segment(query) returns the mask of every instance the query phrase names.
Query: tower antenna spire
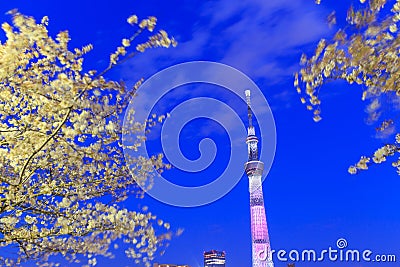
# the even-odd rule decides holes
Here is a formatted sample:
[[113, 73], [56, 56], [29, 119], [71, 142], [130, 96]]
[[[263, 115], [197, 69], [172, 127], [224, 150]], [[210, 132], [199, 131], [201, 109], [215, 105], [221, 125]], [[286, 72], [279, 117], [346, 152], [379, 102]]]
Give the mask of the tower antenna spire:
[[252, 122], [252, 118], [251, 101], [251, 97], [250, 99], [251, 95], [250, 90], [245, 90], [246, 102], [247, 104], [248, 114], [249, 128], [253, 127]]
[[246, 141], [248, 148], [248, 160], [245, 164], [245, 170], [249, 180], [251, 223], [252, 245], [252, 267], [274, 267], [272, 259], [272, 252], [269, 238], [264, 201], [262, 186], [262, 182], [261, 180], [264, 168], [264, 163], [258, 159], [258, 146], [257, 148], [258, 139], [255, 134], [255, 130], [252, 124], [252, 113], [250, 99], [250, 90], [245, 90], [246, 100], [248, 108], [248, 115], [249, 121], [248, 134]]

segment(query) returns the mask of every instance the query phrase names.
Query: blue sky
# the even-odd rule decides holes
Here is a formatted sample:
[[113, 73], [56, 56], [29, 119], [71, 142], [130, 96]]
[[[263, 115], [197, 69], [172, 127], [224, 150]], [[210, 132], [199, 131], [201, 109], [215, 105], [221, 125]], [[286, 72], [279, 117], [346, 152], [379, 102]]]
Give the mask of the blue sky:
[[[64, 2], [39, 0], [35, 1], [15, 1], [1, 2], [1, 14], [13, 8], [38, 19], [47, 14], [50, 19], [50, 29], [53, 34], [68, 28], [72, 39], [70, 47], [80, 47], [90, 42], [95, 46], [85, 62], [87, 69], [106, 67], [109, 55], [122, 39], [132, 32], [125, 20], [131, 13], [143, 17], [151, 15], [158, 17], [158, 28], [166, 29], [180, 43], [176, 48], [151, 50], [130, 60], [110, 74], [109, 78], [122, 79], [131, 84], [141, 77], [148, 78], [160, 70], [178, 63], [196, 60], [215, 61], [229, 65], [243, 72], [258, 85], [271, 107], [275, 121], [277, 140], [275, 159], [264, 185], [264, 194], [272, 249], [312, 249], [321, 250], [335, 246], [337, 238], [346, 238], [351, 249], [369, 249], [376, 253], [396, 254], [399, 262], [400, 215], [398, 211], [400, 180], [394, 169], [388, 164], [372, 168], [367, 172], [352, 176], [347, 173], [348, 166], [356, 162], [361, 155], [373, 153], [374, 149], [389, 140], [375, 138], [374, 128], [366, 124], [365, 104], [361, 100], [361, 89], [341, 82], [330, 83], [322, 89], [322, 122], [314, 123], [311, 115], [300, 102], [293, 86], [293, 73], [299, 68], [298, 62], [302, 52], [310, 54], [320, 38], [331, 36], [335, 29], [327, 26], [326, 17], [333, 9], [337, 12], [339, 26], [344, 24], [344, 14], [352, 1], [323, 1], [321, 5], [315, 5], [313, 0], [270, 0], [162, 1], [158, 0], [138, 1], [117, 0], [107, 1], [72, 0]], [[148, 205], [152, 211], [170, 223], [174, 229], [183, 228], [185, 233], [173, 240], [163, 256], [157, 257], [156, 262], [186, 264], [195, 267], [202, 266], [202, 252], [211, 249], [226, 250], [228, 267], [250, 266], [251, 252], [248, 186], [247, 178], [243, 176], [233, 190], [219, 200], [201, 207], [191, 208], [172, 207], [148, 197], [139, 205]], [[179, 137], [180, 150], [191, 161], [200, 156], [198, 144], [205, 137], [213, 139], [217, 150], [215, 159], [206, 171], [190, 173], [174, 169], [166, 174], [167, 180], [181, 185], [194, 186], [208, 183], [226, 168], [230, 154], [229, 130], [210, 120], [200, 118], [184, 126]], [[211, 97], [227, 103], [246, 122], [246, 106], [238, 97], [216, 86], [196, 84], [177, 88], [161, 100], [154, 111], [164, 112], [193, 97]], [[396, 263], [299, 263], [295, 266], [400, 266]], [[112, 261], [98, 258], [98, 266], [134, 266], [133, 262], [118, 257]], [[153, 132], [147, 147], [151, 152], [160, 152], [160, 132]], [[139, 202], [133, 198], [125, 204], [132, 209], [138, 208]], [[286, 266], [286, 263], [275, 261], [275, 267]], [[240, 148], [245, 151], [245, 135]], [[2, 20], [9, 19], [2, 14]]]

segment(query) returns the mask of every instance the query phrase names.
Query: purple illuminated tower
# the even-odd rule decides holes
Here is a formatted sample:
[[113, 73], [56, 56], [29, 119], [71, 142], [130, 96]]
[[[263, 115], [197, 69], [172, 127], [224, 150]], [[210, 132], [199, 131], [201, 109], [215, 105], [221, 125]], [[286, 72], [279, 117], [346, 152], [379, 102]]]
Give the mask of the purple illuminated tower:
[[245, 164], [245, 170], [249, 180], [250, 203], [251, 223], [252, 245], [252, 267], [274, 267], [270, 245], [264, 203], [261, 178], [264, 168], [264, 163], [259, 160], [257, 142], [258, 144], [258, 139], [255, 134], [255, 130], [252, 124], [252, 114], [250, 98], [250, 90], [245, 91], [248, 110], [248, 117], [249, 121], [248, 134], [246, 141], [248, 148], [248, 160]]

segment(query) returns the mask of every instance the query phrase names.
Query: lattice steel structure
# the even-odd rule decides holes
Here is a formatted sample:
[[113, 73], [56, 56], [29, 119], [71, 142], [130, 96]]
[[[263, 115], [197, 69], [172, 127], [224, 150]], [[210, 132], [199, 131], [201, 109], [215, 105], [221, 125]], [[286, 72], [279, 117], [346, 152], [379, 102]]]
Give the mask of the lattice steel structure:
[[251, 223], [252, 245], [252, 267], [273, 267], [274, 265], [272, 260], [272, 256], [270, 244], [265, 210], [261, 179], [264, 168], [264, 163], [259, 160], [257, 142], [258, 144], [258, 139], [255, 134], [255, 130], [252, 124], [252, 114], [250, 98], [250, 90], [245, 91], [248, 110], [248, 120], [249, 118], [248, 135], [246, 141], [248, 148], [248, 160], [245, 164], [245, 170], [249, 180], [250, 203]]

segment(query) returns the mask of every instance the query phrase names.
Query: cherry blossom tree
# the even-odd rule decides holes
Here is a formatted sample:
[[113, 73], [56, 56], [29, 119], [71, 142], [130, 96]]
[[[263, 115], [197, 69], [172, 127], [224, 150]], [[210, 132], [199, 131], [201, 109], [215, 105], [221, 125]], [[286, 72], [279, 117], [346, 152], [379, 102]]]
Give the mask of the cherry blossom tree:
[[[149, 263], [157, 249], [171, 237], [170, 226], [145, 209], [138, 211], [130, 211], [118, 205], [130, 195], [141, 197], [143, 192], [137, 184], [146, 183], [154, 176], [153, 168], [160, 171], [165, 168], [161, 155], [145, 158], [129, 159], [136, 164], [127, 166], [122, 149], [134, 149], [146, 138], [139, 135], [149, 122], [134, 122], [133, 111], [128, 115], [129, 129], [123, 127], [120, 118], [141, 80], [130, 90], [124, 84], [104, 77], [108, 71], [123, 61], [150, 48], [175, 46], [176, 42], [164, 31], [153, 34], [157, 18], [151, 17], [139, 21], [136, 16], [129, 17], [127, 22], [133, 26], [133, 36], [122, 40], [121, 44], [111, 56], [108, 67], [101, 71], [94, 70], [84, 71], [82, 67], [84, 57], [92, 48], [92, 44], [70, 51], [68, 45], [70, 38], [67, 31], [62, 31], [53, 39], [47, 32], [48, 18], [44, 17], [39, 24], [31, 17], [23, 15], [15, 10], [10, 12], [13, 23], [3, 23], [2, 28], [7, 36], [5, 42], [0, 44], [0, 219], [0, 245], [5, 252], [0, 258], [0, 266], [15, 266], [31, 260], [42, 266], [58, 266], [53, 260], [56, 255], [73, 262], [85, 261], [87, 265], [96, 265], [96, 255], [109, 257], [119, 241], [127, 244], [126, 255], [135, 261]], [[122, 148], [122, 134], [127, 131], [137, 133], [136, 138], [129, 147]], [[134, 45], [137, 36], [148, 32], [149, 41]]]
[[[334, 80], [344, 80], [350, 84], [357, 83], [362, 89], [362, 100], [368, 101], [367, 110], [369, 114], [369, 120], [378, 123], [377, 130], [382, 131], [393, 129], [397, 115], [392, 118], [380, 119], [383, 98], [387, 100], [384, 108], [390, 109], [392, 114], [396, 114], [400, 97], [400, 69], [399, 65], [400, 37], [398, 33], [398, 29], [400, 18], [400, 0], [392, 1], [388, 5], [387, 0], [360, 0], [360, 9], [350, 7], [347, 14], [347, 25], [343, 28], [338, 30], [332, 39], [320, 39], [314, 54], [310, 57], [303, 55], [301, 59], [302, 68], [299, 73], [295, 73], [294, 85], [301, 96], [301, 102], [306, 105], [307, 109], [313, 112], [313, 117], [315, 121], [321, 120], [321, 101], [319, 94], [321, 87], [328, 82]], [[386, 161], [387, 157], [395, 155], [400, 149], [400, 133], [397, 133], [393, 142], [377, 149], [372, 156], [362, 156], [359, 162], [349, 168], [349, 173], [354, 174], [361, 170], [366, 170], [370, 164], [378, 164]], [[400, 159], [396, 159], [392, 164], [400, 175]], [[333, 23], [337, 20], [332, 14], [328, 19]]]

